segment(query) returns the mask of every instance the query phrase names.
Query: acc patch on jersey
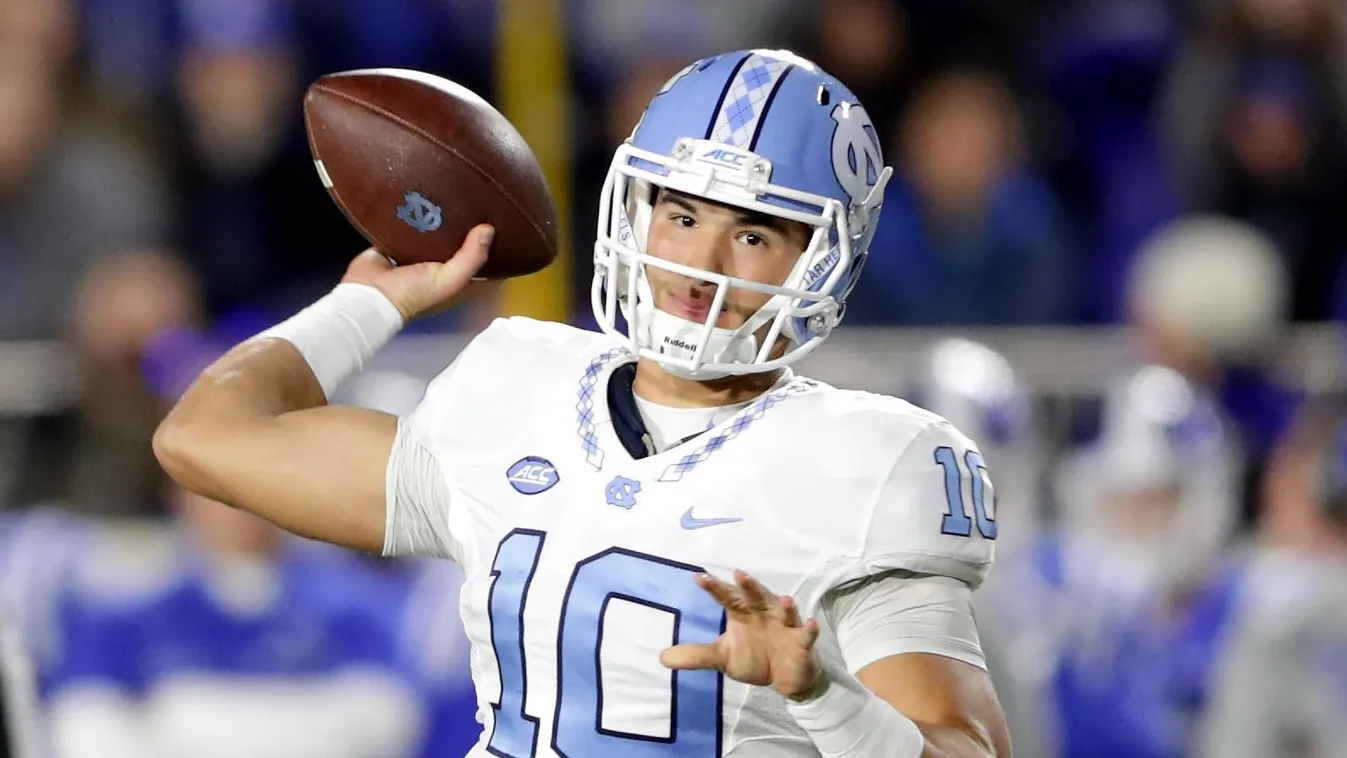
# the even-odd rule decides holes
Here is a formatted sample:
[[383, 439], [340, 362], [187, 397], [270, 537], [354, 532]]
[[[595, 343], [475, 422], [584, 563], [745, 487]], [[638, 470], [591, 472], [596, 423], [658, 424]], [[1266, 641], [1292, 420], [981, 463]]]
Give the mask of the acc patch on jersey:
[[544, 458], [533, 456], [526, 456], [512, 465], [507, 472], [507, 478], [511, 486], [521, 494], [530, 495], [538, 494], [554, 486], [559, 480], [559, 475], [551, 462]]

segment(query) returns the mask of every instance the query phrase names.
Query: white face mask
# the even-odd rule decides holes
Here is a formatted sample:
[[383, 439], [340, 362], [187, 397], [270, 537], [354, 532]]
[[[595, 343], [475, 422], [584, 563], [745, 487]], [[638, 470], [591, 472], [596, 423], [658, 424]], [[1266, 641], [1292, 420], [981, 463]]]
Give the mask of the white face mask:
[[[699, 380], [778, 370], [813, 351], [840, 321], [840, 301], [853, 276], [853, 252], [866, 249], [890, 169], [885, 168], [867, 200], [848, 210], [837, 200], [771, 184], [771, 165], [743, 150], [744, 160], [732, 169], [696, 158], [708, 145], [723, 153], [727, 148], [695, 139], [669, 157], [647, 152], [626, 144], [618, 149], [604, 189], [595, 252], [595, 276], [590, 298], [601, 330], [627, 339], [638, 356], [655, 361], [674, 375]], [[654, 185], [802, 223], [815, 230], [797, 265], [780, 285], [769, 285], [684, 266], [645, 253], [651, 218], [651, 189]], [[645, 272], [650, 266], [714, 285], [717, 293], [706, 319], [699, 323], [657, 310]], [[725, 307], [726, 294], [737, 289], [769, 295], [768, 301], [741, 327], [726, 330], [715, 326]], [[769, 196], [798, 205], [800, 211], [762, 201]], [[633, 162], [660, 167], [667, 175], [638, 167]], [[617, 324], [620, 315], [628, 322], [625, 332]], [[776, 355], [783, 340], [786, 348]]]

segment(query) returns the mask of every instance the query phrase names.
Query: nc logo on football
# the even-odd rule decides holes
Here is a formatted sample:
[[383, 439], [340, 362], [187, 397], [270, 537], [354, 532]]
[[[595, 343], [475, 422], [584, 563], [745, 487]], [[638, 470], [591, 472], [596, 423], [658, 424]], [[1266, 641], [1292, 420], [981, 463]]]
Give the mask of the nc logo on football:
[[528, 456], [519, 460], [507, 470], [507, 479], [512, 487], [521, 494], [530, 495], [539, 494], [554, 486], [559, 480], [559, 475], [551, 462], [543, 458], [535, 456]]
[[405, 203], [397, 208], [398, 218], [421, 233], [430, 233], [441, 227], [442, 221], [442, 209], [417, 192], [407, 192], [404, 197]]

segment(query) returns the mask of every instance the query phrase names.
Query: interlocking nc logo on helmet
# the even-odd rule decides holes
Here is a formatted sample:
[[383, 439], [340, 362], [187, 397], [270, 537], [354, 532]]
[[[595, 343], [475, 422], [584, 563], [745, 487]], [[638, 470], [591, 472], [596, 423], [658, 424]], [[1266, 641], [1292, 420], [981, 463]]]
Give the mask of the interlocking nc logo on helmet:
[[874, 128], [870, 118], [861, 106], [850, 103], [842, 103], [834, 108], [831, 115], [837, 125], [832, 142], [832, 164], [839, 183], [847, 194], [853, 204], [860, 203], [867, 199], [883, 168], [882, 156], [874, 137]]
[[428, 233], [437, 230], [442, 224], [442, 209], [417, 192], [407, 192], [404, 197], [405, 203], [397, 208], [398, 218], [421, 233]]

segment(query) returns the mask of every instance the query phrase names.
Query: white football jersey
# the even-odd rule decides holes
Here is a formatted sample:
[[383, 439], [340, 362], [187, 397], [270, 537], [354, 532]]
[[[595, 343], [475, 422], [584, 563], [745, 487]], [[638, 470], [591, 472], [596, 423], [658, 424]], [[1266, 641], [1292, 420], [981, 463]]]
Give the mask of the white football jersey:
[[[790, 378], [707, 432], [661, 453], [634, 460], [617, 439], [610, 418], [606, 384], [613, 369], [633, 359], [619, 340], [563, 325], [516, 318], [494, 322], [434, 381], [408, 422], [409, 432], [439, 460], [449, 491], [447, 554], [465, 570], [460, 608], [472, 649], [472, 671], [486, 728], [473, 756], [814, 756], [818, 753], [772, 689], [744, 685], [712, 672], [671, 672], [660, 665], [659, 653], [672, 644], [712, 642], [724, 629], [724, 612], [693, 580], [700, 570], [725, 577], [744, 569], [777, 593], [794, 595], [805, 617], [815, 615], [826, 592], [892, 568], [952, 577], [977, 587], [991, 563], [996, 528], [992, 488], [976, 446], [941, 418], [892, 397], [839, 390], [809, 379]], [[823, 620], [818, 649], [824, 658], [846, 665], [833, 632]]]

